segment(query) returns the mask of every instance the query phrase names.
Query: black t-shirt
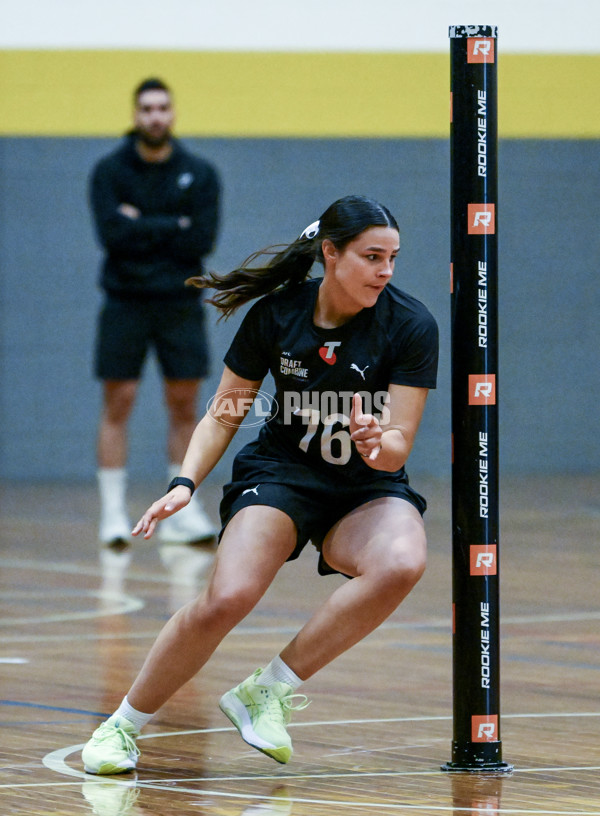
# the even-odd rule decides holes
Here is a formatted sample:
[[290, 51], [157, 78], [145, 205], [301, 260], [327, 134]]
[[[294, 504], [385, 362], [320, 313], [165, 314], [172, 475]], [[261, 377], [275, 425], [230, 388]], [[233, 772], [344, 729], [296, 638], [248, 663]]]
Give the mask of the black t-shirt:
[[[373, 307], [363, 309], [349, 321], [337, 328], [325, 329], [314, 325], [313, 317], [320, 280], [309, 281], [263, 297], [248, 311], [224, 359], [225, 364], [238, 376], [260, 382], [270, 372], [274, 378], [276, 389], [270, 416], [260, 430], [259, 443], [275, 458], [288, 463], [303, 463], [333, 478], [364, 482], [377, 480], [379, 472], [365, 465], [350, 439], [349, 428], [352, 395], [358, 391], [363, 397], [363, 412], [385, 417], [388, 386], [394, 384], [435, 389], [438, 357], [438, 329], [434, 318], [421, 302], [388, 283]], [[402, 468], [396, 476], [405, 479]]]
[[[173, 151], [167, 161], [145, 162], [135, 149], [136, 135], [131, 132], [119, 147], [97, 163], [91, 176], [90, 197], [98, 237], [106, 252], [102, 267], [101, 286], [113, 295], [137, 299], [199, 299], [198, 290], [184, 285], [187, 277], [202, 274], [202, 258], [212, 251], [218, 227], [219, 213], [220, 182], [216, 170], [209, 162], [191, 153], [176, 139], [172, 140]], [[126, 218], [117, 210], [123, 202], [135, 206], [141, 214], [136, 218]], [[182, 227], [182, 216], [188, 221]]]

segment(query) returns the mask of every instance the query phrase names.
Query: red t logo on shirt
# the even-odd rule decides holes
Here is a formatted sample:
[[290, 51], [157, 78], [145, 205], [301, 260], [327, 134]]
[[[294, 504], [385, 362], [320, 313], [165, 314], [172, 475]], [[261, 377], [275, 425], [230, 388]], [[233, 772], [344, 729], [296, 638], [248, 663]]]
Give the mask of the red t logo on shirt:
[[341, 345], [341, 341], [330, 341], [323, 344], [323, 345], [319, 350], [319, 355], [327, 364], [332, 365], [336, 363], [337, 357], [335, 353], [335, 348]]

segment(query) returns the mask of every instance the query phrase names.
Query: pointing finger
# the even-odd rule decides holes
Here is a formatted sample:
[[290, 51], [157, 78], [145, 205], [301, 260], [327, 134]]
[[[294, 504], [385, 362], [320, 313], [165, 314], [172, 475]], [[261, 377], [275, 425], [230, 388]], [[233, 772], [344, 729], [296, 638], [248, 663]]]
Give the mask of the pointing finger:
[[356, 393], [353, 395], [352, 406], [352, 410], [354, 415], [354, 419], [357, 424], [364, 424], [364, 415], [362, 409], [362, 399], [360, 394]]

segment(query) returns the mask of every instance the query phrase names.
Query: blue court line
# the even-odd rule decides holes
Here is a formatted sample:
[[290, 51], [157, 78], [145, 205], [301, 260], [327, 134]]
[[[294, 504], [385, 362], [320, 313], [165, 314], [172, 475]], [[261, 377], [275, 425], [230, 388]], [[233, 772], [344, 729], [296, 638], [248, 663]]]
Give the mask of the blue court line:
[[31, 708], [42, 710], [55, 711], [65, 713], [86, 715], [104, 717], [110, 716], [105, 713], [79, 709], [53, 706], [35, 703], [9, 700], [0, 700], [0, 705], [5, 706], [9, 706]]
[[0, 719], [0, 728], [12, 728], [38, 726], [43, 726], [47, 725], [56, 726], [74, 724], [72, 723], [79, 722], [74, 719], [61, 718], [57, 720], [38, 720], [40, 719], [18, 721], [20, 720], [4, 720]]

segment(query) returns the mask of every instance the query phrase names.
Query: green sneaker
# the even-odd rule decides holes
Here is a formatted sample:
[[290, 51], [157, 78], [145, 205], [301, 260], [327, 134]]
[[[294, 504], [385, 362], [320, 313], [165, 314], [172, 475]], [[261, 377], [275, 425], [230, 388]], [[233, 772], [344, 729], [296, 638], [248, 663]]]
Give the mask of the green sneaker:
[[85, 772], [95, 774], [114, 774], [126, 772], [135, 768], [140, 752], [135, 743], [135, 739], [138, 735], [132, 723], [125, 718], [114, 715], [99, 726], [83, 749], [82, 756]]
[[[290, 711], [304, 709], [310, 704], [304, 695], [294, 695], [292, 687], [282, 682], [277, 682], [269, 686], [260, 685], [258, 679], [263, 670], [258, 668], [253, 675], [222, 696], [219, 705], [222, 711], [236, 727], [245, 741], [249, 744], [278, 762], [284, 764], [290, 760], [293, 752], [291, 740], [285, 726], [290, 722]], [[294, 698], [302, 700], [298, 705], [291, 705]]]

